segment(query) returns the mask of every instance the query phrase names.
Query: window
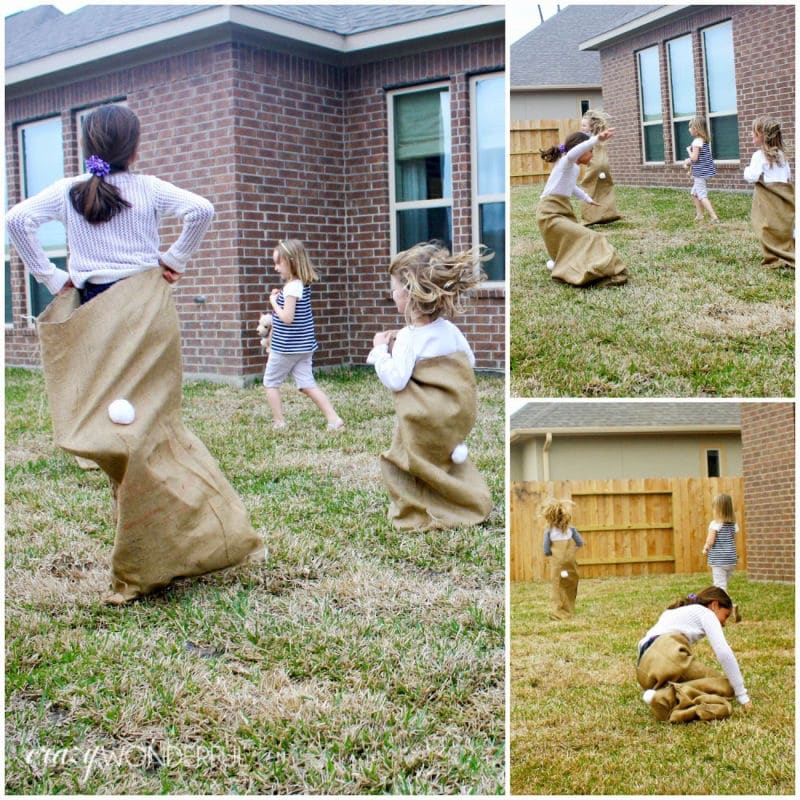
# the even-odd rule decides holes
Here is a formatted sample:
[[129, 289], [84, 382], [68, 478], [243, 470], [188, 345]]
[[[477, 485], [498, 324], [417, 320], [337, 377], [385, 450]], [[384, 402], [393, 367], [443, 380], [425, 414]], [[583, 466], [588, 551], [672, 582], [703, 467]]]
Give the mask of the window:
[[450, 109], [450, 93], [447, 84], [423, 89], [399, 91], [389, 96], [389, 126], [392, 151], [390, 155], [390, 180], [392, 187], [392, 252], [404, 251], [418, 242], [437, 239], [452, 247], [452, 181]]
[[[9, 326], [13, 325], [13, 304], [11, 280], [11, 266], [10, 245], [8, 235], [5, 238], [5, 251], [4, 255], [5, 265], [5, 325]], [[8, 176], [6, 171], [5, 190], [5, 209], [7, 213], [9, 207]]]
[[686, 158], [687, 148], [693, 139], [689, 133], [689, 121], [696, 112], [695, 78], [692, 45], [692, 37], [688, 35], [671, 41], [667, 43], [670, 84], [674, 161], [681, 161]]
[[[32, 196], [64, 176], [62, 129], [61, 119], [57, 117], [21, 126], [18, 139], [21, 157], [22, 179], [22, 193], [25, 198]], [[54, 221], [42, 225], [38, 231], [39, 238], [48, 257], [58, 266], [64, 267], [66, 260], [66, 234], [64, 226], [60, 222]], [[36, 318], [53, 297], [46, 288], [28, 275], [28, 303], [30, 316]]]
[[662, 102], [658, 46], [655, 46], [637, 53], [639, 79], [644, 162], [664, 162], [664, 148]]
[[471, 82], [472, 106], [472, 143], [473, 227], [474, 245], [484, 244], [494, 253], [493, 258], [483, 265], [490, 281], [502, 281], [505, 277], [505, 227], [506, 205], [505, 201], [506, 179], [505, 159], [506, 113], [505, 75], [496, 73], [491, 75], [475, 77]]
[[706, 457], [707, 477], [721, 477], [721, 462], [720, 451], [717, 449], [708, 449], [706, 452]]
[[580, 110], [579, 115], [582, 118], [590, 108], [590, 101], [587, 99], [581, 99], [579, 102], [580, 106]]
[[705, 29], [702, 33], [703, 41], [707, 105], [707, 111], [710, 127], [711, 147], [715, 160], [739, 160], [738, 117], [737, 107], [734, 54], [731, 21]]

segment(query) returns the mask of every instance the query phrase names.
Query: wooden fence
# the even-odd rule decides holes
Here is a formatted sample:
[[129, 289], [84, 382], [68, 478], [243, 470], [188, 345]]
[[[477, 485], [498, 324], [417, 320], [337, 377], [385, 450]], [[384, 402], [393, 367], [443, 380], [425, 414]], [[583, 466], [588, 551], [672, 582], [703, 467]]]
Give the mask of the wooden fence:
[[598, 481], [516, 482], [511, 485], [510, 508], [510, 580], [547, 580], [549, 565], [543, 553], [543, 533], [546, 525], [540, 514], [541, 500], [548, 496], [573, 500], [573, 524], [583, 536], [585, 546], [577, 551], [581, 578], [700, 572], [709, 570], [702, 550], [711, 517], [711, 500], [718, 492], [732, 495], [740, 531], [737, 537], [738, 569], [746, 568], [744, 497], [743, 477], [712, 478], [642, 479]]
[[545, 183], [552, 167], [540, 157], [539, 151], [564, 142], [569, 133], [579, 129], [579, 122], [574, 119], [563, 119], [561, 120], [519, 120], [511, 122], [510, 135], [510, 186]]

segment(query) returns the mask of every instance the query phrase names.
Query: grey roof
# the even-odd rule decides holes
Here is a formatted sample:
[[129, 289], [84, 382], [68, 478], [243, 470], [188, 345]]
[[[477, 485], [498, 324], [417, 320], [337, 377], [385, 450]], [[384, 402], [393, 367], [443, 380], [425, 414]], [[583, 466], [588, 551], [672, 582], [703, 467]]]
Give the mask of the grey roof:
[[579, 50], [579, 45], [586, 40], [617, 27], [652, 11], [660, 6], [588, 5], [566, 6], [556, 14], [543, 22], [528, 34], [511, 45], [510, 84], [512, 88], [534, 86], [577, 86], [600, 85], [600, 56], [598, 52]]
[[686, 402], [642, 402], [560, 401], [556, 402], [530, 402], [510, 416], [510, 431], [561, 429], [587, 430], [631, 428], [640, 429], [725, 427], [740, 428], [740, 408], [738, 403], [714, 401]]
[[[214, 7], [207, 5], [90, 5], [65, 15], [52, 6], [40, 6], [5, 18], [5, 65], [10, 67], [107, 39], [120, 34], [136, 31], [158, 24], [190, 16]], [[331, 33], [347, 35], [380, 29], [454, 13], [476, 7], [472, 5], [358, 5], [257, 5], [243, 7], [270, 16], [277, 17]]]

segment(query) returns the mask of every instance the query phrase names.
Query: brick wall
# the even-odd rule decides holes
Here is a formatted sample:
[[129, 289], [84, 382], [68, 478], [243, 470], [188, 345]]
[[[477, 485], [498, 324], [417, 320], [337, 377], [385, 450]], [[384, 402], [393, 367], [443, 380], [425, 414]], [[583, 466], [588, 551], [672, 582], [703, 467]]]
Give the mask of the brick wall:
[[[386, 86], [450, 76], [452, 103], [454, 249], [471, 247], [471, 210], [469, 73], [504, 65], [505, 41], [501, 38], [393, 57], [347, 68], [293, 53], [276, 52], [240, 42], [227, 42], [7, 101], [6, 126], [10, 202], [19, 199], [16, 124], [61, 112], [64, 124], [67, 175], [80, 171], [73, 116], [79, 108], [123, 98], [141, 119], [142, 133], [138, 167], [209, 198], [216, 208], [215, 222], [175, 292], [182, 327], [184, 368], [187, 377], [205, 377], [238, 383], [261, 375], [265, 358], [254, 329], [258, 314], [268, 308], [268, 291], [279, 284], [272, 269], [271, 252], [278, 238], [301, 238], [322, 278], [312, 292], [319, 347], [314, 359], [317, 366], [363, 363], [376, 330], [401, 324], [389, 294], [387, 273], [390, 248]], [[481, 290], [471, 311], [458, 322], [473, 345], [479, 368], [505, 368], [505, 292]], [[11, 257], [15, 329], [6, 331], [6, 362], [11, 365], [39, 365], [36, 337], [22, 322], [24, 289], [22, 269], [14, 252]], [[179, 230], [174, 223], [163, 226], [163, 241], [170, 242]]]
[[[771, 113], [780, 117], [783, 124], [784, 140], [792, 158], [794, 154], [795, 114], [794, 6], [761, 5], [757, 6], [701, 6], [697, 12], [648, 31], [632, 35], [623, 41], [601, 50], [601, 74], [604, 108], [611, 116], [616, 131], [609, 150], [615, 178], [620, 184], [688, 188], [690, 184], [681, 165], [671, 163], [672, 141], [666, 41], [682, 35], [692, 33], [697, 111], [702, 113], [706, 106], [701, 29], [726, 20], [732, 20], [736, 75], [740, 152], [740, 164], [717, 164], [717, 175], [708, 182], [711, 189], [747, 189], [741, 173], [753, 151], [751, 132], [752, 121], [758, 114]], [[666, 165], [643, 165], [636, 51], [655, 45], [659, 46]]]
[[793, 403], [741, 403], [741, 423], [746, 514], [748, 537], [747, 545], [748, 577], [755, 580], [795, 582], [795, 424]]

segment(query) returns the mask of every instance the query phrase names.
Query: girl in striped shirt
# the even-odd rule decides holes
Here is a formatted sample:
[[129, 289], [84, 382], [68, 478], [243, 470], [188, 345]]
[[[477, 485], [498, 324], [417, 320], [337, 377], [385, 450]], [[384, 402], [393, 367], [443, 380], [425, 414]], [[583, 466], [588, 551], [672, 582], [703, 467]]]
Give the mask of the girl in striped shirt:
[[[735, 535], [740, 531], [735, 521], [732, 496], [726, 494], [719, 494], [712, 499], [712, 511], [713, 519], [709, 526], [707, 538], [703, 548], [703, 554], [708, 556], [708, 563], [712, 571], [712, 579], [714, 586], [727, 591], [728, 581], [734, 570], [737, 563], [737, 554], [735, 542]], [[733, 605], [733, 617], [736, 622], [741, 621], [738, 607]]]
[[714, 223], [718, 223], [719, 219], [708, 197], [707, 179], [716, 175], [716, 170], [709, 143], [710, 139], [704, 118], [700, 116], [693, 116], [689, 123], [689, 133], [694, 137], [692, 142], [687, 148], [688, 157], [684, 163], [687, 168], [691, 167], [694, 182], [690, 193], [694, 202], [696, 210], [695, 221], [702, 221], [704, 217], [703, 211], [706, 210]]
[[272, 310], [272, 332], [269, 356], [263, 381], [273, 417], [274, 429], [285, 428], [280, 392], [280, 385], [291, 373], [298, 389], [314, 401], [327, 419], [329, 431], [342, 429], [344, 425], [327, 396], [314, 380], [312, 369], [312, 354], [317, 348], [310, 298], [311, 284], [319, 279], [308, 257], [303, 244], [298, 239], [280, 240], [272, 253], [275, 270], [285, 282], [284, 287], [272, 289], [269, 299]]

